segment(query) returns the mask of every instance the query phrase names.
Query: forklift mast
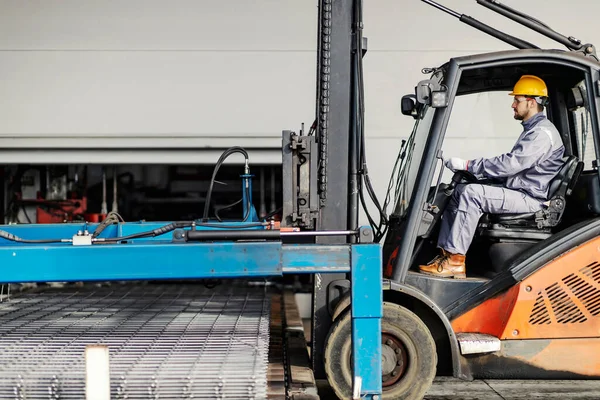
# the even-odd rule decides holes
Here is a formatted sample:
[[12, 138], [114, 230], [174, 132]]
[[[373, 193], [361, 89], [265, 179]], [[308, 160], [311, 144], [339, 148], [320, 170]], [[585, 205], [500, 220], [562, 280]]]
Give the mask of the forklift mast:
[[[316, 109], [315, 121], [307, 134], [283, 131], [283, 171], [284, 181], [282, 226], [316, 230], [342, 231], [356, 229], [358, 224], [358, 209], [359, 159], [363, 121], [362, 92], [362, 56], [366, 48], [366, 41], [362, 37], [362, 0], [318, 0], [318, 23]], [[312, 349], [323, 349], [331, 324], [331, 316], [328, 310], [329, 300], [327, 290], [332, 281], [346, 282], [346, 274], [315, 274], [314, 279], [312, 322]], [[321, 352], [313, 351], [312, 358], [315, 376], [319, 379], [325, 377]], [[335, 244], [346, 243], [347, 237], [328, 236], [315, 239], [318, 244]]]
[[[356, 124], [363, 117], [358, 115], [357, 104], [358, 90], [352, 86], [359, 72], [356, 67], [362, 58], [355, 47], [358, 31], [362, 22], [355, 19], [361, 15], [362, 0], [319, 0], [317, 70], [316, 136], [318, 141], [319, 161], [318, 177], [320, 210], [317, 225], [318, 230], [356, 229], [358, 222], [358, 206], [356, 185], [358, 161], [358, 143]], [[347, 279], [345, 274], [316, 274], [314, 278], [313, 289], [312, 328], [311, 349], [323, 349], [331, 324], [331, 317], [328, 310], [328, 288], [331, 282]], [[312, 352], [313, 369], [316, 379], [325, 378], [322, 352]], [[318, 244], [337, 244], [346, 238], [323, 237], [317, 239]], [[359, 61], [353, 62], [356, 57]]]

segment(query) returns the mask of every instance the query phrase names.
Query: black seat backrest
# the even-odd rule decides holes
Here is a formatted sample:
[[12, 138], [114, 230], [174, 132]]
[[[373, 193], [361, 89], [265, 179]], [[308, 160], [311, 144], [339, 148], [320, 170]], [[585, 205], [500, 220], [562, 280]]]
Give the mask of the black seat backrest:
[[567, 157], [565, 162], [558, 173], [552, 181], [551, 181], [548, 194], [549, 194], [548, 198], [551, 199], [557, 196], [565, 197], [571, 194], [571, 192], [583, 168], [583, 163], [578, 161], [577, 157], [572, 155]]

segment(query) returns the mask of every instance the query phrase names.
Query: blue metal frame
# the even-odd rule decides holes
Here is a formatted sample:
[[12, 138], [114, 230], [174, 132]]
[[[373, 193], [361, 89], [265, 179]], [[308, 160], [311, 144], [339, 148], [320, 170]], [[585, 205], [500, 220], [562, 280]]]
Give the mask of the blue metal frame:
[[[383, 316], [382, 265], [381, 249], [375, 245], [352, 245], [352, 252], [351, 284], [352, 342], [354, 374], [353, 385], [354, 393], [359, 395], [362, 400], [364, 395], [367, 399], [374, 396], [380, 396], [382, 391], [381, 320]], [[378, 288], [382, 290], [375, 291], [374, 288]], [[357, 381], [360, 376], [361, 382]]]
[[[69, 243], [35, 244], [17, 243], [0, 238], [0, 283], [70, 281], [155, 280], [250, 277], [274, 277], [289, 273], [315, 273], [350, 272], [352, 276], [352, 341], [354, 360], [354, 389], [363, 399], [381, 395], [381, 366], [382, 264], [381, 245], [372, 243], [328, 245], [310, 244], [283, 244], [279, 241], [247, 242], [218, 242], [210, 243], [174, 241], [172, 232], [157, 237], [134, 239], [122, 244], [73, 245]], [[93, 232], [97, 224], [75, 223], [50, 225], [20, 225], [0, 226], [0, 229], [25, 239], [67, 239], [81, 231]], [[106, 238], [128, 235], [153, 230], [167, 223], [122, 223], [107, 227], [99, 237]], [[264, 229], [248, 223], [232, 223], [227, 225], [250, 229]], [[194, 229], [223, 229], [213, 227], [199, 226]]]

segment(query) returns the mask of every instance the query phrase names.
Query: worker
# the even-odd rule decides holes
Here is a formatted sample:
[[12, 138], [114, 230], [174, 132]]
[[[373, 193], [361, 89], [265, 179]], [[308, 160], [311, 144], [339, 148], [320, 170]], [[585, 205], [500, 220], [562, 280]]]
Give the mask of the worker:
[[492, 186], [480, 184], [458, 184], [447, 207], [443, 214], [438, 242], [441, 254], [425, 265], [420, 265], [420, 271], [440, 277], [466, 278], [465, 255], [473, 239], [478, 222], [483, 213], [499, 214], [536, 212], [545, 207], [550, 183], [564, 164], [563, 158], [564, 148], [561, 137], [556, 128], [546, 117], [543, 112], [548, 100], [548, 92], [546, 84], [541, 78], [530, 75], [523, 75], [516, 83], [510, 95], [514, 96], [512, 106], [515, 119], [522, 121], [523, 131], [511, 151], [496, 157], [467, 160], [453, 157], [445, 161], [445, 166], [454, 172], [461, 170], [469, 171], [479, 179], [486, 178], [498, 178], [503, 182], [502, 186]]

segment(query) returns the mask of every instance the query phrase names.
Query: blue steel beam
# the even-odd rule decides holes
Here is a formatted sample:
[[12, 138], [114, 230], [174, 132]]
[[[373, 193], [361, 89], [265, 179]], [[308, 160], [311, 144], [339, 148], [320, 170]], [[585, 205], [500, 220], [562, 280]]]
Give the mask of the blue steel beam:
[[[175, 279], [189, 279], [280, 276], [285, 273], [309, 273], [350, 272], [350, 245], [283, 245], [279, 242], [225, 242], [203, 243], [176, 243], [161, 241], [140, 241], [132, 244], [96, 244], [88, 246], [74, 246], [68, 243], [50, 244], [0, 244], [0, 265], [5, 266], [0, 273], [0, 283], [70, 281], [152, 280]], [[377, 245], [359, 245], [363, 248]]]
[[352, 344], [354, 373], [353, 378], [353, 390], [356, 397], [373, 399], [380, 398], [382, 391], [382, 372], [381, 367], [382, 363], [381, 334], [381, 319], [383, 315], [382, 264], [382, 257], [381, 248], [376, 245], [353, 245], [351, 257], [352, 261], [351, 276], [351, 282]]
[[86, 246], [58, 245], [34, 245], [0, 246], [0, 263], [3, 267], [0, 273], [0, 282], [104, 281], [121, 280], [143, 280], [188, 279], [278, 276], [282, 275], [281, 258], [282, 246], [280, 242], [208, 243], [147, 243], [134, 244], [101, 244]]

